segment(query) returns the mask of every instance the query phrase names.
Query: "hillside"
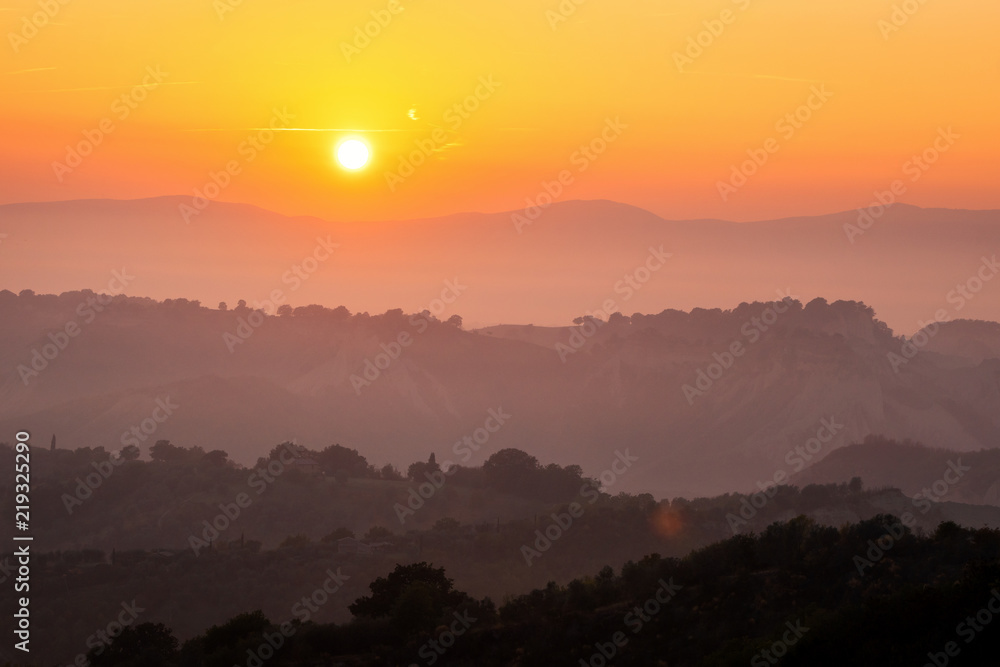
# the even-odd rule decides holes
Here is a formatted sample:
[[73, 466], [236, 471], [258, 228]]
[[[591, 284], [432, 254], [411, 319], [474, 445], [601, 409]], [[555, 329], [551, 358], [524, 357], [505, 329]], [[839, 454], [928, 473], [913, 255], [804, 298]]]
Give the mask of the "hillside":
[[[183, 299], [164, 302], [120, 296], [92, 313], [97, 297], [91, 292], [19, 296], [0, 291], [1, 428], [8, 432], [26, 428], [45, 443], [55, 434], [61, 448], [98, 447], [115, 450], [134, 440], [144, 452], [161, 437], [183, 446], [225, 450], [247, 465], [278, 443], [291, 439], [316, 450], [335, 442], [363, 451], [373, 463], [403, 467], [434, 452], [442, 461], [459, 456], [461, 440], [480, 432], [478, 450], [462, 456], [474, 465], [502, 447], [517, 447], [559, 464], [580, 463], [587, 475], [597, 475], [615, 460], [615, 451], [627, 448], [643, 462], [620, 480], [621, 489], [665, 496], [706, 495], [753, 487], [781, 472], [795, 472], [841, 446], [873, 434], [964, 452], [994, 447], [1000, 418], [1000, 360], [979, 361], [924, 350], [895, 373], [889, 354], [898, 354], [904, 344], [863, 303], [816, 300], [744, 304], [733, 310], [664, 311], [655, 315], [620, 316], [571, 328], [509, 327], [467, 331], [456, 321], [441, 322], [428, 313], [409, 316], [398, 310], [375, 316], [306, 306], [268, 317], [246, 309], [214, 310]], [[493, 413], [506, 415], [501, 426], [490, 420]], [[164, 415], [157, 401], [174, 406]]]
[[872, 437], [862, 443], [850, 445], [835, 451], [805, 471], [795, 481], [802, 484], [823, 484], [861, 476], [870, 486], [899, 488], [911, 497], [920, 494], [936, 497], [934, 485], [938, 483], [937, 492], [946, 488], [946, 500], [964, 503], [1000, 506], [1000, 450], [992, 449], [961, 453], [940, 449], [931, 449], [915, 443], [900, 443]]

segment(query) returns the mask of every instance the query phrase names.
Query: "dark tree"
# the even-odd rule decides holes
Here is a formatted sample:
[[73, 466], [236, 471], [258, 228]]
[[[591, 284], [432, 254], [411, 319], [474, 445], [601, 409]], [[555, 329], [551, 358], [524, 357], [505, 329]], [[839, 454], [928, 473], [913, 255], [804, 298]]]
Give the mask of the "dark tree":
[[163, 462], [184, 460], [187, 457], [188, 451], [182, 447], [176, 446], [171, 443], [167, 440], [159, 440], [151, 447], [150, 452], [151, 458], [155, 461], [163, 461]]
[[245, 638], [258, 636], [268, 629], [271, 624], [267, 617], [259, 609], [253, 612], [240, 614], [220, 626], [214, 626], [205, 632], [203, 639], [203, 649], [208, 655], [224, 647], [232, 647]]
[[359, 598], [348, 608], [356, 617], [379, 618], [390, 618], [396, 626], [405, 631], [410, 631], [420, 627], [432, 629], [447, 611], [472, 600], [467, 595], [454, 589], [452, 580], [446, 577], [444, 568], [436, 568], [425, 562], [408, 565], [399, 565], [386, 577], [379, 577], [369, 585], [372, 595]]
[[334, 443], [315, 455], [316, 461], [324, 472], [340, 479], [341, 474], [349, 478], [367, 478], [376, 476], [374, 467], [370, 465], [366, 458], [354, 450]]
[[403, 481], [404, 479], [403, 475], [391, 464], [386, 464], [379, 470], [379, 478], [388, 481]]
[[520, 450], [511, 448], [505, 448], [496, 452], [485, 461], [482, 467], [487, 484], [496, 489], [508, 492], [523, 491], [531, 486], [532, 478], [541, 469], [538, 460], [534, 457]]
[[228, 462], [228, 453], [222, 450], [214, 450], [209, 452], [203, 457], [202, 461], [207, 464], [214, 466], [225, 466]]
[[414, 480], [423, 480], [427, 474], [437, 472], [441, 470], [439, 464], [437, 463], [435, 454], [432, 452], [426, 462], [416, 462], [410, 465], [407, 472], [407, 478]]

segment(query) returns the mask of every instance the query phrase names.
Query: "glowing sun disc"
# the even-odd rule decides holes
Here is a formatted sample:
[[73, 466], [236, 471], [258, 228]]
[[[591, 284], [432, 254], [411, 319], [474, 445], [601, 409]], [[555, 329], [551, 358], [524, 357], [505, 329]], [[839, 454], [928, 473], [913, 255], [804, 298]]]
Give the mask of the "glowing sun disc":
[[356, 170], [365, 166], [369, 159], [369, 149], [365, 143], [356, 139], [350, 139], [340, 144], [337, 149], [337, 161], [345, 168], [351, 170]]

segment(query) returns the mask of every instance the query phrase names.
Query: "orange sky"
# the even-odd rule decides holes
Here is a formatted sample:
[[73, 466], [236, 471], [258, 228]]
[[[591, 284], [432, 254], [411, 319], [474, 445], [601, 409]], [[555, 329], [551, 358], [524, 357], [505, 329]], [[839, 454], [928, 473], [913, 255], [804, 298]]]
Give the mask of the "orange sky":
[[[941, 127], [961, 135], [909, 188], [902, 200], [927, 207], [1000, 208], [1000, 130], [998, 30], [1000, 6], [995, 0], [928, 0], [890, 32], [894, 0], [584, 0], [504, 0], [366, 0], [347, 2], [299, 0], [62, 0], [0, 0], [3, 152], [0, 161], [0, 202], [191, 194], [232, 163], [234, 173], [217, 199], [252, 203], [284, 213], [350, 220], [421, 217], [469, 210], [494, 211], [522, 208], [565, 169], [571, 173], [560, 199], [605, 198], [631, 203], [671, 218], [712, 217], [740, 220], [824, 212], [862, 206], [904, 173], [908, 159], [932, 147]], [[358, 173], [336, 166], [333, 147], [349, 134], [367, 141], [374, 159]], [[718, 183], [773, 138], [767, 162], [723, 201]], [[599, 138], [609, 118], [626, 125], [592, 161], [576, 151]], [[419, 140], [430, 154], [406, 179], [388, 178]], [[101, 142], [72, 169], [53, 165], [67, 162], [67, 146], [85, 142], [85, 133]], [[270, 123], [288, 128], [255, 147], [243, 142]], [[812, 98], [814, 108], [797, 128], [781, 120]], [[700, 35], [704, 47], [679, 68], [677, 55]], [[344, 48], [375, 18], [370, 43]], [[275, 118], [273, 109], [286, 110], [294, 119]], [[813, 88], [832, 94], [820, 103]]]

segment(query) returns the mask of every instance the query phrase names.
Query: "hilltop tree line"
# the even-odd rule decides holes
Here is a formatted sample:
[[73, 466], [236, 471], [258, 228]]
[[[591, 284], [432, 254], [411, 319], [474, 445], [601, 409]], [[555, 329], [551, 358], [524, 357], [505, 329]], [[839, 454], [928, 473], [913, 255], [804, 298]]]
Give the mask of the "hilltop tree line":
[[[0, 291], [0, 311], [21, 309], [28, 311], [47, 309], [72, 311], [82, 303], [88, 303], [100, 296], [102, 308], [118, 310], [125, 313], [156, 312], [168, 315], [220, 314], [246, 316], [257, 309], [269, 316], [275, 316], [285, 319], [291, 318], [315, 320], [331, 323], [344, 322], [384, 324], [388, 326], [398, 327], [400, 321], [405, 321], [406, 317], [401, 309], [392, 309], [383, 314], [371, 315], [367, 312], [351, 313], [344, 305], [331, 308], [316, 304], [295, 307], [289, 304], [282, 304], [273, 312], [250, 304], [241, 298], [232, 309], [226, 302], [220, 302], [215, 309], [203, 306], [199, 300], [181, 298], [158, 300], [147, 297], [128, 296], [123, 294], [103, 295], [89, 289], [65, 292], [58, 294], [37, 294], [34, 290], [25, 289], [17, 293], [5, 289]], [[442, 323], [427, 309], [419, 314], [429, 323], [461, 328], [462, 317], [454, 314]]]

